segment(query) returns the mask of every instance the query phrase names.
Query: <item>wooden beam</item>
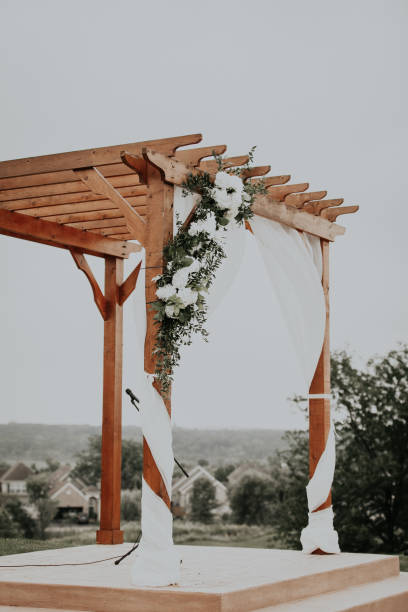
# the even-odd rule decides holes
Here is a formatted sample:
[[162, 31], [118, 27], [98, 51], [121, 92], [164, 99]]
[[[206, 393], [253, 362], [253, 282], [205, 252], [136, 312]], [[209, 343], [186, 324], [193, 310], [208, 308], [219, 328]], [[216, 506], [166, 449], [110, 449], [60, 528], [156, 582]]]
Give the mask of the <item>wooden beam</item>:
[[347, 206], [335, 208], [326, 209], [322, 211], [320, 216], [330, 221], [336, 221], [337, 217], [343, 214], [353, 214], [359, 210], [359, 206], [353, 205], [355, 206]]
[[265, 177], [261, 179], [262, 180], [256, 178], [250, 179], [247, 181], [253, 183], [257, 183], [262, 182], [263, 184], [266, 188], [272, 186], [278, 185], [282, 185], [286, 183], [290, 180], [291, 176], [289, 175], [281, 175], [279, 176]]
[[95, 193], [103, 195], [114, 203], [122, 213], [126, 220], [126, 224], [130, 231], [135, 233], [138, 238], [139, 242], [143, 243], [145, 230], [145, 222], [140, 216], [120, 194], [105, 178], [96, 168], [83, 168], [81, 169], [76, 169], [75, 172], [89, 189]]
[[[246, 164], [249, 160], [249, 156], [245, 155], [246, 156], [237, 156], [225, 158], [223, 160], [223, 170], [228, 168], [240, 166]], [[199, 167], [200, 169], [211, 174], [216, 174], [218, 171], [218, 164], [216, 160], [210, 160], [199, 163]]]
[[218, 145], [212, 146], [176, 151], [175, 158], [188, 166], [192, 167], [196, 166], [200, 164], [201, 160], [207, 157], [213, 156], [214, 152], [217, 155], [222, 155], [226, 151], [227, 147], [226, 145]]
[[199, 143], [202, 139], [202, 134], [193, 134], [184, 136], [125, 144], [56, 154], [0, 162], [0, 178], [11, 177], [65, 170], [70, 170], [74, 168], [91, 167], [120, 162], [120, 153], [125, 150], [132, 154], [141, 155], [143, 148], [148, 147], [173, 156], [176, 150], [180, 147]]
[[345, 228], [320, 217], [316, 217], [293, 207], [289, 207], [284, 204], [276, 202], [270, 197], [262, 194], [258, 194], [252, 207], [253, 212], [258, 215], [276, 221], [293, 228], [304, 231], [323, 238], [330, 241], [334, 241], [337, 236], [345, 233]]
[[319, 215], [321, 211], [328, 207], [339, 206], [344, 202], [344, 198], [338, 198], [336, 199], [332, 199], [317, 201], [310, 201], [302, 207], [302, 210], [312, 214]]
[[[123, 216], [122, 212], [109, 200], [95, 202], [75, 205], [63, 205], [52, 207], [47, 207], [25, 211], [24, 214], [64, 224], [79, 221], [88, 221], [97, 219], [112, 218]], [[136, 210], [142, 217], [146, 208], [146, 199], [143, 195], [137, 198], [129, 198], [128, 201]]]
[[189, 168], [183, 163], [162, 153], [146, 148], [143, 151], [143, 157], [159, 170], [162, 179], [169, 183], [181, 186], [185, 181], [190, 172], [194, 174], [199, 172], [196, 168], [196, 170]]
[[141, 267], [142, 262], [141, 261], [129, 275], [125, 281], [120, 285], [119, 290], [119, 296], [118, 301], [121, 306], [131, 294], [135, 288]]
[[123, 163], [137, 173], [138, 176], [141, 183], [146, 184], [147, 180], [147, 174], [146, 161], [141, 157], [137, 157], [131, 155], [124, 150], [121, 154], [121, 158]]
[[274, 200], [280, 202], [284, 200], [288, 194], [306, 191], [309, 187], [309, 183], [301, 183], [299, 184], [295, 184], [279, 186], [272, 186], [267, 188], [268, 195], [270, 195]]
[[[84, 191], [65, 194], [58, 194], [39, 197], [5, 201], [0, 203], [0, 209], [19, 210], [28, 210], [31, 208], [36, 208], [52, 206], [58, 206], [64, 204], [76, 204], [99, 201], [106, 202], [106, 197], [97, 195], [89, 191]], [[122, 196], [127, 198], [132, 197], [138, 197], [146, 194], [146, 188], [142, 185], [136, 185], [117, 189]]]
[[57, 223], [34, 218], [30, 216], [5, 210], [0, 210], [0, 234], [16, 237], [61, 248], [69, 249], [76, 248], [85, 253], [101, 257], [110, 255], [126, 259], [130, 253], [140, 251], [142, 247], [136, 244], [123, 241], [112, 240], [90, 232], [83, 231], [70, 227], [63, 226]]
[[93, 292], [94, 300], [104, 320], [108, 319], [107, 318], [107, 305], [106, 300], [96, 280], [84, 255], [82, 252], [72, 249], [70, 251], [73, 258], [78, 268], [83, 271], [89, 282], [91, 286]]
[[[173, 234], [173, 186], [163, 183], [161, 171], [154, 164], [148, 163], [148, 199], [149, 203], [147, 209], [146, 256], [146, 311], [147, 317], [146, 336], [144, 350], [144, 368], [147, 373], [155, 373], [156, 357], [154, 350], [158, 326], [153, 317], [155, 313], [150, 309], [150, 304], [155, 298], [156, 284], [151, 280], [154, 276], [161, 273], [164, 265], [163, 256], [163, 248]], [[153, 458], [146, 439], [143, 439], [143, 476], [145, 481], [170, 509], [170, 500], [164, 483], [159, 470]], [[171, 402], [170, 396], [164, 399], [169, 415], [171, 414]], [[156, 389], [160, 392], [159, 385], [155, 382]]]
[[[324, 341], [321, 353], [310, 388], [309, 393], [314, 394], [330, 395], [331, 391], [330, 378], [330, 343], [329, 339], [330, 329], [329, 278], [329, 242], [321, 239], [322, 259], [323, 268], [322, 277], [322, 282], [326, 306], [326, 317]], [[309, 398], [309, 476], [312, 478], [320, 458], [325, 448], [330, 428], [330, 415], [331, 411], [329, 398]], [[331, 491], [326, 500], [316, 511], [329, 507], [332, 502]], [[314, 553], [319, 554], [325, 554], [319, 549]]]
[[305, 203], [311, 200], [318, 200], [323, 198], [327, 195], [327, 191], [318, 191], [316, 192], [296, 193], [290, 194], [284, 198], [284, 203], [289, 206], [294, 206], [298, 208], [302, 208]]
[[121, 469], [121, 435], [122, 385], [122, 356], [123, 334], [123, 309], [118, 300], [118, 290], [123, 280], [123, 260], [113, 257], [107, 257], [105, 261], [105, 296], [107, 303], [107, 317], [104, 324], [104, 355], [103, 378], [103, 410], [102, 433], [101, 474], [101, 493], [100, 526], [96, 538], [97, 543], [104, 544], [118, 544], [123, 542], [123, 532], [120, 527]]
[[241, 177], [244, 179], [247, 179], [252, 177], [263, 176], [267, 174], [271, 170], [271, 166], [267, 165], [269, 166], [261, 166], [255, 167], [248, 169], [243, 169], [241, 173]]

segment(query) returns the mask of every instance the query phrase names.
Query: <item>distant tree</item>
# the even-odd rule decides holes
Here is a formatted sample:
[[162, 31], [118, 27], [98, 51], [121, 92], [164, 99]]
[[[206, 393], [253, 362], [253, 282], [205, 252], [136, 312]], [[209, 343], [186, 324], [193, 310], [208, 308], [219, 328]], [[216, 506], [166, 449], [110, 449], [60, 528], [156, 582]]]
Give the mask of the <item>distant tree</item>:
[[9, 512], [4, 506], [0, 506], [0, 538], [12, 538], [18, 536], [18, 529]]
[[213, 520], [213, 510], [217, 507], [216, 498], [216, 493], [214, 485], [206, 478], [199, 478], [194, 483], [191, 498], [191, 520], [203, 523], [211, 523]]
[[[387, 355], [369, 361], [364, 371], [353, 367], [351, 356], [343, 351], [332, 356], [332, 387], [341, 420], [336, 427], [338, 438], [336, 445], [336, 470], [333, 488], [333, 506], [342, 549], [348, 551], [397, 553], [408, 549], [408, 345], [402, 345], [396, 350], [390, 351]], [[280, 453], [281, 464], [275, 464], [272, 474], [278, 488], [285, 493], [282, 498], [275, 501], [274, 520], [288, 544], [293, 545], [299, 536], [299, 530], [306, 525], [307, 513], [305, 488], [308, 478], [308, 453], [307, 434], [300, 432], [288, 435], [289, 449]]]
[[224, 484], [228, 482], [228, 476], [235, 470], [235, 466], [231, 464], [227, 465], [224, 465], [217, 467], [214, 473], [214, 477], [221, 482], [225, 483]]
[[36, 534], [36, 523], [32, 516], [26, 511], [20, 499], [14, 496], [7, 499], [5, 503], [5, 507], [7, 511], [12, 518], [14, 522], [19, 528], [25, 538], [34, 538]]
[[233, 521], [239, 524], [244, 523], [250, 525], [255, 524], [260, 525], [269, 523], [271, 515], [271, 504], [274, 498], [274, 491], [271, 482], [267, 479], [256, 476], [246, 476], [241, 479], [234, 488], [232, 492], [230, 502]]
[[209, 461], [205, 459], [202, 458], [198, 460], [198, 465], [202, 466], [204, 467], [209, 465]]
[[140, 519], [141, 513], [141, 498], [140, 491], [136, 490], [128, 491], [130, 490], [126, 490], [122, 492], [121, 499], [121, 518], [125, 521], [134, 521]]
[[37, 514], [37, 526], [38, 534], [41, 539], [45, 539], [45, 531], [54, 517], [57, 509], [57, 502], [49, 498], [50, 484], [47, 475], [44, 473], [32, 476], [27, 481], [27, 490], [30, 502], [35, 506]]
[[[77, 455], [77, 461], [73, 473], [79, 477], [88, 485], [99, 485], [101, 474], [101, 435], [93, 435], [88, 438], [88, 447]], [[126, 439], [122, 441], [122, 489], [130, 490], [136, 488], [141, 488], [141, 478], [143, 462], [143, 451], [140, 443], [130, 439]]]

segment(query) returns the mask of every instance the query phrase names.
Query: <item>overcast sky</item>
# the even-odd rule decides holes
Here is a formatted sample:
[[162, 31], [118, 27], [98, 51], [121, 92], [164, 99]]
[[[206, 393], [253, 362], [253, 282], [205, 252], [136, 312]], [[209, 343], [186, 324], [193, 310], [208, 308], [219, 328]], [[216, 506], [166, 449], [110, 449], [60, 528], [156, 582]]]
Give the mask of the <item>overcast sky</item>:
[[[401, 0], [252, 0], [160, 1], [114, 0], [0, 0], [1, 39], [0, 159], [9, 159], [200, 132], [205, 145], [228, 144], [228, 154], [242, 154], [257, 144], [256, 162], [272, 164], [272, 174], [291, 174], [294, 181], [309, 181], [312, 189], [327, 189], [330, 197], [345, 197], [345, 204], [360, 204], [360, 213], [340, 218], [348, 231], [331, 248], [332, 347], [353, 350], [359, 362], [408, 340], [407, 229], [408, 220], [407, 113], [408, 2]], [[67, 251], [0, 236], [1, 422], [101, 423], [102, 323], [84, 276], [78, 271]], [[294, 427], [302, 421], [286, 404], [270, 405], [271, 387], [292, 388], [291, 371], [271, 305], [272, 301], [263, 267], [249, 242], [241, 274], [211, 322], [211, 344], [198, 343], [188, 351], [175, 388], [173, 411], [176, 425], [192, 427]], [[130, 299], [125, 306], [124, 386], [137, 386], [136, 322]], [[123, 423], [137, 423], [137, 418], [125, 402]], [[101, 262], [92, 257], [92, 265], [101, 280]]]

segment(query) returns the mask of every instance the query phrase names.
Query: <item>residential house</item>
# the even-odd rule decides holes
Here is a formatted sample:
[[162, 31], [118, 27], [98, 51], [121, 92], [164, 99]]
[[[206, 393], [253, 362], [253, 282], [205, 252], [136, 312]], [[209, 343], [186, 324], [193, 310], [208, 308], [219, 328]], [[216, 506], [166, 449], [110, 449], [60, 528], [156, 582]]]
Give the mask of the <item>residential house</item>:
[[65, 464], [50, 475], [50, 481], [51, 487], [50, 494], [50, 498], [58, 502], [58, 509], [56, 518], [62, 518], [66, 513], [86, 514], [91, 517], [95, 518], [99, 517], [100, 493], [98, 488], [92, 485], [88, 486], [79, 478], [72, 475], [73, 466]]
[[194, 484], [197, 480], [204, 478], [210, 481], [213, 485], [215, 489], [215, 495], [217, 506], [214, 510], [214, 514], [220, 516], [230, 511], [228, 500], [228, 494], [226, 486], [209, 473], [203, 466], [199, 465], [190, 471], [189, 477], [183, 476], [173, 484], [172, 491], [172, 501], [175, 515], [180, 516], [191, 511], [191, 500]]
[[35, 473], [22, 462], [17, 462], [3, 473], [0, 477], [0, 490], [2, 494], [9, 495], [15, 495], [23, 497], [27, 496], [26, 480]]
[[270, 479], [270, 475], [268, 472], [267, 468], [255, 462], [245, 462], [239, 466], [229, 474], [228, 479], [228, 487], [231, 489], [235, 487], [241, 480], [247, 477], [255, 477], [268, 480]]

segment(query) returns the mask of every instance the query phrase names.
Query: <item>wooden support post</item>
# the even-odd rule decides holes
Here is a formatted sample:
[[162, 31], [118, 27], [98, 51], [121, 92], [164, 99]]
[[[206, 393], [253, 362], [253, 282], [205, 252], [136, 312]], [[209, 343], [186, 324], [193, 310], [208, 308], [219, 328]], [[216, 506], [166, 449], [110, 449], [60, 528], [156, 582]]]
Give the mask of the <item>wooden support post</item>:
[[[330, 394], [331, 389], [330, 384], [330, 354], [329, 331], [330, 316], [329, 303], [329, 241], [321, 238], [322, 260], [323, 269], [322, 272], [322, 283], [324, 292], [326, 307], [326, 320], [324, 340], [322, 350], [310, 388], [310, 394]], [[313, 475], [319, 460], [325, 448], [330, 428], [330, 398], [309, 398], [309, 474], [311, 479]], [[331, 491], [327, 499], [316, 511], [330, 507], [331, 503]], [[325, 554], [319, 549], [314, 552], [320, 554]]]
[[101, 544], [117, 544], [123, 542], [123, 533], [120, 529], [121, 464], [121, 436], [122, 368], [123, 327], [123, 313], [118, 297], [119, 287], [123, 281], [123, 260], [113, 257], [105, 257], [105, 295], [107, 311], [107, 317], [104, 323], [104, 362], [103, 385], [103, 414], [102, 437], [101, 480], [101, 497], [100, 528], [97, 532], [96, 541]]
[[[145, 246], [146, 252], [146, 294], [147, 322], [144, 352], [144, 365], [146, 373], [154, 373], [156, 360], [153, 352], [157, 330], [157, 325], [153, 318], [154, 312], [150, 310], [149, 303], [157, 299], [155, 294], [156, 284], [151, 279], [162, 272], [163, 266], [163, 247], [173, 235], [173, 186], [163, 182], [160, 171], [148, 161], [147, 166], [147, 218]], [[150, 487], [166, 504], [170, 509], [170, 499], [160, 473], [145, 439], [143, 439], [143, 478]], [[169, 415], [171, 414], [170, 393], [165, 402]], [[155, 383], [156, 388], [160, 393], [160, 387]]]

